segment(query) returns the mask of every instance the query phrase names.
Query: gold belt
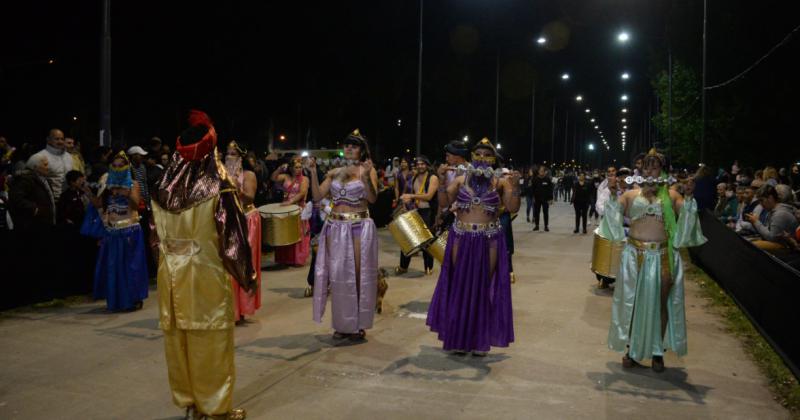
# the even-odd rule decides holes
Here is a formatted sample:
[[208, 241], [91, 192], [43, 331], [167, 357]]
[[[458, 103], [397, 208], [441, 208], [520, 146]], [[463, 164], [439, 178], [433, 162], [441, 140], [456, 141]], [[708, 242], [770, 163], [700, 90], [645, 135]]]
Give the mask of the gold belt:
[[652, 242], [640, 241], [630, 237], [626, 239], [628, 243], [639, 249], [646, 250], [651, 250], [656, 251], [667, 248], [668, 241], [656, 242]]
[[108, 225], [109, 230], [110, 229], [123, 229], [138, 224], [138, 220], [132, 218], [121, 220], [119, 220], [114, 222], [110, 222]]
[[331, 212], [328, 218], [333, 220], [344, 221], [352, 221], [366, 219], [370, 217], [369, 211], [353, 212], [346, 212], [342, 213], [338, 212]]
[[246, 206], [244, 206], [243, 211], [246, 214], [248, 214], [253, 211], [257, 210], [257, 209], [253, 204], [249, 204]]
[[490, 231], [498, 229], [500, 226], [499, 222], [479, 223], [472, 223], [462, 222], [456, 219], [455, 223], [455, 227], [459, 230], [467, 232], [475, 232]]

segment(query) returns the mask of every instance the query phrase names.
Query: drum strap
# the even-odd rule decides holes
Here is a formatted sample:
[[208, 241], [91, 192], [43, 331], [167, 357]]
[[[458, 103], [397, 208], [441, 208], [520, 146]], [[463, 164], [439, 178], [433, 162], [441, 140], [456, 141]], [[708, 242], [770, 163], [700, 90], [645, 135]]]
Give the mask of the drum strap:
[[[421, 185], [417, 194], [425, 194], [427, 191], [429, 186], [430, 178], [430, 172], [426, 172], [425, 178]], [[417, 206], [418, 208], [421, 200], [417, 199], [415, 202]]]

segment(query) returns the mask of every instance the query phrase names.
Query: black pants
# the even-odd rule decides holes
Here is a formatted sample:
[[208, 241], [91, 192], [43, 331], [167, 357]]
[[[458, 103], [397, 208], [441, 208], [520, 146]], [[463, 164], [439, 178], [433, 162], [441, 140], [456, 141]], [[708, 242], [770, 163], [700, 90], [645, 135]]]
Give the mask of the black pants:
[[589, 207], [589, 217], [594, 217], [596, 220], [599, 216], [599, 215], [596, 209], [595, 204], [591, 204]]
[[[432, 215], [432, 209], [428, 208], [421, 208], [417, 210], [420, 215], [430, 230], [432, 228], [433, 222], [431, 219]], [[434, 264], [432, 255], [427, 252], [428, 251], [421, 251], [423, 256], [424, 268], [427, 269], [432, 269]], [[406, 269], [410, 266], [411, 257], [406, 257], [401, 251], [400, 256], [400, 267]]]
[[574, 203], [575, 215], [575, 227], [574, 231], [577, 232], [579, 229], [579, 224], [582, 220], [582, 230], [585, 234], [586, 230], [588, 208], [588, 204], [582, 204]]
[[546, 228], [549, 226], [549, 205], [548, 201], [544, 200], [535, 200], [534, 205], [534, 221], [535, 227], [539, 227], [539, 221], [540, 209], [542, 210], [544, 217], [544, 224]]
[[533, 195], [527, 195], [526, 198], [526, 218], [529, 222], [530, 220], [530, 216], [533, 209], [534, 203], [534, 199]]

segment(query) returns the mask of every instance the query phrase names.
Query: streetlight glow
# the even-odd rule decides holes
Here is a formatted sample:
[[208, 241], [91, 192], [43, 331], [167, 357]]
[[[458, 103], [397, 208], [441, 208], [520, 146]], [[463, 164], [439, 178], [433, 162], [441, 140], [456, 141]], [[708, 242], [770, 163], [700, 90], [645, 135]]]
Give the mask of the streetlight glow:
[[502, 149], [502, 147], [500, 143], [498, 143], [497, 142], [496, 147], [498, 150]]
[[622, 118], [621, 121], [622, 123], [626, 123], [627, 122], [626, 118]]
[[623, 94], [621, 97], [622, 102], [623, 101], [627, 101], [629, 99], [627, 94]]
[[597, 129], [600, 127], [597, 125], [595, 125], [594, 128]]
[[628, 42], [630, 40], [630, 36], [628, 32], [624, 31], [618, 34], [617, 39], [619, 42], [624, 43]]
[[536, 42], [538, 43], [536, 44], [542, 45], [546, 43], [547, 41], [545, 37], [542, 36], [538, 38]]
[[286, 140], [286, 136], [282, 134], [279, 136], [279, 140], [281, 141], [285, 141]]
[[561, 79], [564, 80], [569, 80], [570, 76], [568, 73], [564, 73], [561, 75]]
[[73, 116], [73, 121], [77, 121], [78, 119], [78, 117], [77, 116]]
[[466, 142], [464, 143], [468, 142], [469, 138], [466, 134], [463, 138], [463, 142]]
[[588, 108], [586, 109], [585, 110], [586, 113], [590, 113], [592, 111]]
[[625, 72], [623, 74], [622, 72], [621, 78], [624, 80], [628, 80], [630, 77], [629, 73]]
[[575, 97], [576, 101], [581, 102], [583, 99], [584, 98], [580, 95], [579, 95]]
[[591, 118], [590, 121], [591, 122], [593, 123], [597, 120], [595, 118]]
[[403, 120], [399, 119], [397, 121], [397, 125], [399, 128], [402, 124], [402, 121]]
[[596, 149], [595, 148], [594, 144], [590, 143], [588, 145], [588, 150], [592, 151]]
[[627, 108], [624, 108], [620, 111], [623, 113], [627, 113]]

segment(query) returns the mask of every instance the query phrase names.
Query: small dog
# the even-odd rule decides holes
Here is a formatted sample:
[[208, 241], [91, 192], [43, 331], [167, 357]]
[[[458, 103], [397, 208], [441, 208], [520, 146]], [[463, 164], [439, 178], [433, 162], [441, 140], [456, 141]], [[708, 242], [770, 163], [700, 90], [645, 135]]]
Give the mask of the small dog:
[[377, 293], [376, 306], [376, 312], [381, 315], [382, 311], [382, 306], [384, 297], [388, 288], [388, 284], [386, 280], [388, 277], [388, 273], [385, 269], [381, 268], [378, 271]]

